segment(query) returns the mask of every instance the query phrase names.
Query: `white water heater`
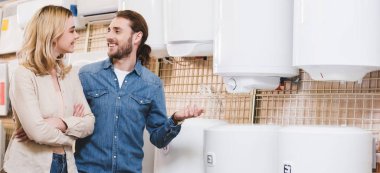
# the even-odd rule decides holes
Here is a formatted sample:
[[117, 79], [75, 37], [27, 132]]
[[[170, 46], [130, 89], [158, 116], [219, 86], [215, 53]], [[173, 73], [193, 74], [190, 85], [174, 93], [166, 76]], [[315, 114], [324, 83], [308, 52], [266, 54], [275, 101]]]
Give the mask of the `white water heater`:
[[83, 66], [87, 64], [88, 64], [104, 60], [108, 58], [107, 52], [105, 51], [94, 51], [92, 52], [88, 52], [70, 53], [66, 54], [67, 57], [66, 58], [67, 63], [73, 66], [73, 70], [77, 72], [79, 72], [79, 69]]
[[144, 144], [143, 148], [144, 156], [142, 163], [142, 173], [154, 173], [154, 163], [155, 147], [150, 141], [150, 136], [147, 130], [145, 128], [144, 132], [143, 141], [144, 139]]
[[380, 22], [379, 18], [380, 14], [380, 1], [374, 0], [294, 0], [294, 38], [293, 65], [303, 69], [315, 80], [332, 80], [359, 81], [369, 72], [380, 69]]
[[214, 26], [214, 0], [164, 0], [164, 12], [165, 40], [167, 45], [167, 49], [170, 56], [178, 57], [189, 56], [209, 56], [213, 55]]
[[284, 173], [372, 173], [372, 134], [369, 132], [358, 128], [340, 127], [306, 127], [294, 126], [292, 127], [285, 127], [279, 131], [279, 165], [280, 167], [279, 172]]
[[0, 37], [1, 37], [2, 23], [2, 15], [3, 11], [1, 7], [0, 10]]
[[17, 20], [17, 6], [19, 2], [20, 1], [15, 1], [4, 5], [2, 10], [3, 10], [2, 20], [1, 25], [0, 50], [0, 54], [3, 54], [14, 53], [20, 49], [23, 39], [23, 31], [22, 29], [18, 27]]
[[5, 144], [6, 146], [6, 131], [3, 125], [2, 121], [0, 121], [0, 162], [1, 160], [0, 164], [0, 168], [4, 167], [3, 166], [3, 162], [6, 148]]
[[164, 39], [164, 29], [163, 6], [163, 0], [143, 0], [145, 1], [139, 0], [119, 0], [119, 10], [132, 10], [137, 12], [142, 15], [148, 24], [149, 34], [148, 38], [146, 42], [152, 49], [151, 56], [158, 58], [163, 58], [168, 56], [168, 55]]
[[8, 70], [7, 66], [8, 67], [7, 63], [3, 63], [5, 62], [1, 63], [0, 64], [0, 116], [6, 116], [8, 115], [9, 107], [9, 101], [10, 103], [8, 92], [9, 94], [9, 89]]
[[43, 7], [49, 5], [55, 5], [62, 6], [69, 9], [70, 8], [70, 4], [69, 0], [30, 0], [19, 4], [17, 7], [17, 22], [20, 28], [23, 29], [24, 29], [27, 24], [35, 13]]
[[204, 161], [206, 165], [206, 173], [278, 173], [276, 167], [278, 160], [277, 154], [278, 142], [278, 132], [279, 128], [278, 126], [264, 125], [225, 125], [206, 129], [204, 135]]
[[162, 149], [156, 149], [155, 158], [154, 168], [154, 173], [203, 173], [205, 169], [203, 159], [203, 148], [204, 140], [203, 136], [204, 130], [208, 128], [228, 124], [224, 121], [211, 119], [194, 118], [192, 119], [187, 119], [182, 125], [181, 130], [177, 137], [173, 139], [170, 144]]
[[215, 74], [222, 76], [228, 92], [236, 93], [249, 92], [253, 89], [276, 89], [279, 85], [280, 77], [290, 77], [298, 75], [298, 69], [292, 66], [292, 40], [293, 0], [216, 0], [216, 29], [214, 45], [214, 62], [213, 69]]

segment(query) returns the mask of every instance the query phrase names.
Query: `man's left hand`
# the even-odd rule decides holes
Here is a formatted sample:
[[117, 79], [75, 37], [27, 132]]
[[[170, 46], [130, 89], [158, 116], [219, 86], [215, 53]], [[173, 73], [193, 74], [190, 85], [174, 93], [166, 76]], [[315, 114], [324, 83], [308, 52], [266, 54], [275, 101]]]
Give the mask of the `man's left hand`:
[[204, 113], [204, 109], [203, 108], [199, 108], [195, 105], [190, 106], [189, 104], [184, 110], [176, 112], [175, 113], [173, 116], [174, 120], [178, 122], [190, 118], [198, 117], [199, 116], [203, 113]]

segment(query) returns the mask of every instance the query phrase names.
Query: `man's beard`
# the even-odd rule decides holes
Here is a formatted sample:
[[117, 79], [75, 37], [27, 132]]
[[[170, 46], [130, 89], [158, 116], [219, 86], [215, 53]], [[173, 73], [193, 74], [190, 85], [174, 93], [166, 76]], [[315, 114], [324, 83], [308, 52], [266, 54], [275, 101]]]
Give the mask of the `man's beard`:
[[125, 57], [129, 56], [132, 51], [132, 40], [131, 36], [128, 40], [129, 45], [128, 43], [125, 47], [118, 48], [117, 52], [113, 54], [109, 53], [108, 54], [108, 55], [111, 59], [113, 63], [114, 60], [119, 60], [123, 58], [124, 57]]

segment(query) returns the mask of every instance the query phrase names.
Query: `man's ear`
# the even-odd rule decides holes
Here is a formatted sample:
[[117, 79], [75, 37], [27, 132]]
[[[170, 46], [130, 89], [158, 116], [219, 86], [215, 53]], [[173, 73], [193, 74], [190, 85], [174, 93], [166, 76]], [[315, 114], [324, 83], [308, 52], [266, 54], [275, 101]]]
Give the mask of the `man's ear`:
[[140, 30], [138, 33], [137, 31], [134, 35], [134, 44], [140, 44], [141, 40], [143, 36], [143, 34]]

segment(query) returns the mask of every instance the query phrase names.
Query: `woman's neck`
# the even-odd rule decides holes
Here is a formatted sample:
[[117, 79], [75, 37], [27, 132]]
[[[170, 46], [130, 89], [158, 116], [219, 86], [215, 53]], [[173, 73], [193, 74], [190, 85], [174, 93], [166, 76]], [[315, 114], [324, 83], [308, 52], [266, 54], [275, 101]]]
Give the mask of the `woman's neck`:
[[50, 75], [54, 77], [57, 77], [57, 72], [55, 68], [52, 68], [49, 72]]

